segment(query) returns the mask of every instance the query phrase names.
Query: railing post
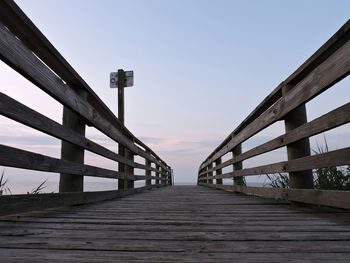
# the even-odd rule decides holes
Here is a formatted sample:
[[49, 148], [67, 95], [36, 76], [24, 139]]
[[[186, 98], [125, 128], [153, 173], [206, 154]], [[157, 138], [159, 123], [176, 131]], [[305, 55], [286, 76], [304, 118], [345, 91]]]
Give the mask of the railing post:
[[[221, 157], [219, 158], [215, 161], [215, 166], [220, 165], [222, 163], [222, 159]], [[222, 174], [222, 170], [221, 168], [216, 170], [216, 175], [220, 175]], [[223, 180], [221, 179], [216, 179], [216, 184], [221, 184], [222, 186]]]
[[162, 168], [160, 165], [159, 169], [160, 177], [160, 183], [163, 187], [164, 181], [162, 172]]
[[198, 172], [197, 180], [197, 184], [198, 186], [201, 182], [201, 175], [200, 174], [202, 170], [203, 169], [199, 169]]
[[[201, 184], [207, 183], [206, 176], [207, 178], [207, 174], [205, 172], [207, 169], [206, 165], [205, 167], [204, 167], [200, 169], [199, 168], [198, 177], [198, 183]], [[204, 174], [201, 174], [202, 173]]]
[[208, 170], [208, 166], [205, 166], [204, 168], [205, 174], [203, 175], [204, 179], [204, 181], [207, 185], [209, 182], [208, 175], [209, 177], [207, 170]]
[[172, 177], [171, 167], [170, 166], [166, 167], [169, 169], [169, 173], [168, 171], [169, 177], [169, 186], [172, 186], [173, 183], [172, 182], [173, 178]]
[[[312, 170], [304, 170], [306, 171], [292, 172], [289, 173], [289, 188], [313, 189], [314, 187]], [[303, 104], [297, 108], [293, 110], [285, 116], [285, 127], [286, 133], [306, 123], [307, 123], [307, 117], [306, 108], [305, 104]], [[291, 160], [307, 156], [310, 156], [310, 146], [309, 139], [307, 138], [287, 145], [288, 160]], [[282, 90], [284, 96], [294, 87], [290, 85], [285, 85]]]
[[157, 173], [156, 171], [156, 176], [157, 178], [155, 182], [156, 185], [159, 185], [160, 179], [159, 181], [160, 173], [160, 167], [157, 163], [156, 167]]
[[[167, 186], [171, 183], [168, 182], [170, 182], [170, 178], [169, 173], [170, 172], [166, 171], [166, 184]], [[168, 168], [168, 167], [167, 166], [167, 168]]]
[[[242, 144], [238, 144], [232, 151], [232, 155], [234, 159], [242, 153]], [[234, 177], [233, 179], [234, 185], [244, 185], [244, 178], [242, 177]], [[243, 166], [242, 160], [233, 164], [233, 171], [242, 170]]]
[[[208, 178], [213, 176], [213, 172], [212, 171], [207, 173], [208, 180], [207, 180], [209, 184], [213, 184], [213, 179], [210, 179]], [[210, 163], [208, 166], [208, 170], [212, 169], [213, 167], [213, 163]]]
[[[124, 181], [124, 189], [130, 189], [134, 188], [134, 181], [130, 180], [121, 180], [119, 181]], [[125, 157], [130, 160], [133, 161], [134, 161], [134, 153], [128, 149], [126, 148], [124, 148]], [[133, 175], [134, 173], [134, 168], [132, 166], [126, 165], [125, 164], [125, 169], [124, 169], [126, 174], [130, 174]]]
[[[62, 173], [60, 175], [59, 188], [59, 192], [83, 192], [84, 182], [84, 176]], [[81, 116], [74, 112], [70, 109], [64, 105], [63, 112], [63, 120], [62, 124], [66, 127], [84, 136], [85, 136], [85, 129], [86, 125], [85, 120]], [[62, 140], [61, 147], [61, 159], [74, 162], [84, 164], [84, 148]], [[84, 99], [88, 98], [85, 90], [77, 89], [77, 94]]]
[[203, 167], [200, 171], [200, 173], [203, 172], [202, 176], [201, 174], [200, 177], [200, 183], [204, 184], [207, 183], [207, 173], [206, 175], [207, 166]]
[[[118, 147], [118, 154], [122, 156], [125, 156], [126, 154], [126, 148], [122, 145], [119, 142]], [[123, 182], [127, 180], [122, 179], [118, 179], [118, 189], [121, 190], [125, 189], [125, 182]], [[125, 164], [119, 162], [118, 165], [118, 171], [124, 173], [126, 172], [126, 165], [123, 165]]]
[[[146, 178], [145, 185], [147, 186], [151, 186], [152, 182], [151, 177], [151, 172], [150, 170], [146, 170], [146, 174], [145, 172]], [[150, 160], [146, 159], [145, 164], [146, 166], [151, 167], [152, 163]], [[151, 153], [149, 152], [151, 151], [147, 150], [148, 153]]]

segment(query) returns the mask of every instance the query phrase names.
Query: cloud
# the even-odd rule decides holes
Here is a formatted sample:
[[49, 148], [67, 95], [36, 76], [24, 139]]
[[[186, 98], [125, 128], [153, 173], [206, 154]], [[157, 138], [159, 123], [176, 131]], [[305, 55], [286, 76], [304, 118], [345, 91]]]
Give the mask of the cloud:
[[24, 144], [28, 145], [45, 146], [49, 146], [61, 144], [59, 140], [52, 137], [44, 136], [40, 136], [30, 135], [22, 136], [4, 135], [0, 134], [0, 142], [3, 144], [16, 144], [20, 145]]
[[164, 141], [165, 140], [164, 138], [156, 137], [142, 136], [137, 137], [143, 142], [146, 144], [158, 144]]

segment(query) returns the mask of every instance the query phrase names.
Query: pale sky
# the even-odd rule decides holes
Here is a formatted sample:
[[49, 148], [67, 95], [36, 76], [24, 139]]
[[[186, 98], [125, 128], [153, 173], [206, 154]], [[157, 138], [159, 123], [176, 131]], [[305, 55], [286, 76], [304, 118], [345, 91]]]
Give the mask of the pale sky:
[[[168, 0], [164, 1], [138, 0], [125, 1], [91, 0], [16, 0], [18, 4], [50, 41], [109, 107], [117, 114], [117, 91], [109, 88], [109, 73], [120, 68], [134, 71], [135, 85], [125, 91], [126, 115], [126, 126], [138, 137], [148, 145], [174, 169], [176, 183], [195, 183], [198, 166], [207, 156], [276, 86], [293, 72], [342, 26], [349, 19], [350, 1], [222, 1]], [[62, 106], [0, 61], [0, 86], [2, 92], [61, 123]], [[0, 116], [0, 143], [56, 157], [60, 157], [60, 141], [47, 136]], [[310, 120], [349, 101], [349, 80], [345, 79], [334, 88], [307, 105]], [[59, 180], [57, 175], [6, 168], [10, 181], [25, 180]], [[350, 139], [350, 127], [346, 125], [326, 134], [329, 142], [334, 149], [348, 146]], [[245, 150], [283, 133], [283, 123], [279, 123], [255, 136], [242, 146]], [[280, 149], [264, 156], [246, 161], [245, 167], [276, 162], [286, 159], [285, 149]], [[114, 150], [117, 146], [95, 129], [89, 129], [86, 136]], [[113, 169], [115, 163], [87, 152], [86, 163]], [[310, 140], [315, 145], [316, 137]]]

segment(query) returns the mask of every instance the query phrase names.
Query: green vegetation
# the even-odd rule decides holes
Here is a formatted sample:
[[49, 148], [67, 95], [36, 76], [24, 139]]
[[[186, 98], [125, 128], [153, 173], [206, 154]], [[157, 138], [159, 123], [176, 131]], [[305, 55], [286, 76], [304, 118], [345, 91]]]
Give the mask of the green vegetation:
[[[316, 189], [329, 190], [350, 190], [350, 166], [342, 166], [340, 167], [331, 167], [315, 169], [314, 174], [314, 184]], [[317, 149], [312, 152], [316, 154], [320, 154], [329, 152], [329, 149], [326, 137], [324, 137], [324, 146], [317, 145]]]
[[[318, 168], [313, 171], [314, 179], [314, 183], [315, 189], [326, 190], [350, 190], [350, 166], [343, 166], [339, 167], [334, 167]], [[268, 186], [276, 188], [289, 188], [289, 179], [288, 174], [268, 174], [266, 175], [270, 183], [264, 184]], [[317, 149], [311, 151], [315, 154], [320, 154], [329, 152], [329, 149], [326, 137], [324, 137], [324, 146], [317, 144]]]
[[6, 179], [8, 178], [4, 179], [4, 171], [3, 169], [2, 174], [0, 178], [0, 195], [3, 195], [3, 193], [11, 193], [11, 189], [10, 191], [9, 187], [7, 187], [8, 179]]
[[267, 183], [264, 182], [264, 187], [267, 186], [269, 186], [275, 188], [289, 188], [289, 178], [288, 174], [283, 173], [280, 173], [276, 174], [266, 174], [267, 178], [270, 181]]
[[234, 183], [235, 185], [246, 186], [247, 184], [246, 185], [246, 181], [245, 177], [235, 177]]

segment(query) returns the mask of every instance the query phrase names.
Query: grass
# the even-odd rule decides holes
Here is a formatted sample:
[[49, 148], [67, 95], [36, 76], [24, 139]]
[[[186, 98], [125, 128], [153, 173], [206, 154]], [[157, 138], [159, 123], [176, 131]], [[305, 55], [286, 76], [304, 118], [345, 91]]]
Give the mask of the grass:
[[42, 193], [42, 190], [48, 186], [45, 185], [47, 181], [47, 179], [45, 180], [39, 185], [31, 190], [31, 192], [27, 192], [27, 194], [38, 194]]
[[10, 193], [11, 195], [11, 191], [9, 187], [7, 187], [8, 179], [6, 179], [8, 178], [4, 179], [4, 171], [3, 169], [0, 179], [0, 195], [4, 194], [3, 193], [7, 194], [5, 193]]
[[[330, 167], [315, 169], [314, 174], [314, 184], [316, 189], [329, 190], [350, 190], [350, 166], [341, 166], [339, 167]], [[312, 150], [314, 154], [320, 154], [329, 152], [328, 144], [325, 135], [324, 138], [324, 146], [317, 144], [317, 148], [314, 150]]]
[[289, 178], [288, 174], [280, 173], [276, 174], [266, 174], [267, 178], [270, 181], [267, 183], [265, 183], [266, 179], [264, 182], [264, 187], [267, 186], [269, 186], [275, 188], [289, 188]]
[[[0, 177], [0, 196], [7, 193], [12, 194], [10, 188], [7, 186], [8, 182], [8, 178], [5, 179], [5, 171], [4, 168]], [[41, 191], [47, 187], [46, 185], [47, 179], [40, 184], [36, 187], [34, 188], [29, 192], [26, 193], [29, 194], [38, 194], [43, 192]]]
[[[315, 189], [324, 190], [350, 190], [350, 166], [342, 166], [338, 167], [334, 167], [318, 168], [313, 171]], [[276, 188], [289, 188], [289, 179], [288, 174], [267, 174], [266, 176], [269, 181], [266, 185]], [[323, 146], [317, 143], [316, 149], [312, 149], [313, 154], [320, 154], [329, 152], [329, 148], [325, 135], [324, 137], [324, 144]]]
[[236, 180], [234, 180], [234, 184], [237, 185], [246, 186], [247, 184], [246, 185], [246, 181], [245, 177], [235, 177]]

